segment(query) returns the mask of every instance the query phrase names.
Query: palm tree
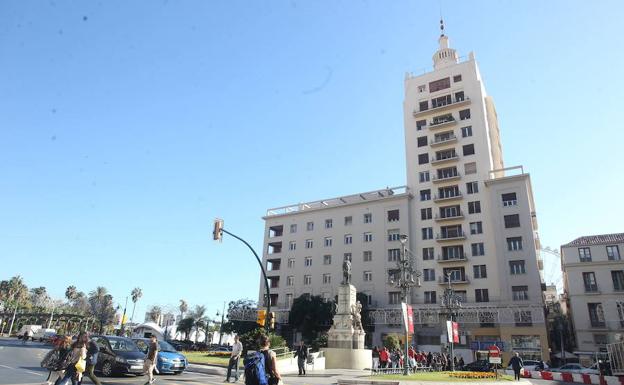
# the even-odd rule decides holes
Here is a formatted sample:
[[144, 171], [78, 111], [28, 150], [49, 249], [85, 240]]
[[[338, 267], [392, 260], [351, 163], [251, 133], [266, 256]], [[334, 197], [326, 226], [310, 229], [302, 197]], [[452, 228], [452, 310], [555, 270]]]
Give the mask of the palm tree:
[[76, 298], [78, 293], [77, 290], [76, 286], [72, 285], [68, 287], [67, 288], [65, 292], [65, 297], [69, 300], [67, 301], [71, 302]]
[[162, 315], [162, 311], [161, 307], [157, 306], [152, 306], [148, 312], [148, 319], [156, 323], [158, 323], [160, 318], [161, 313]]
[[180, 318], [181, 320], [184, 319], [184, 315], [188, 310], [188, 305], [186, 301], [182, 299], [180, 299], [180, 302], [179, 309], [181, 313]]
[[200, 330], [204, 330], [205, 333], [207, 333], [207, 327], [209, 320], [205, 315], [206, 311], [206, 307], [202, 305], [196, 305], [194, 310], [190, 318], [194, 318], [195, 336], [195, 342], [196, 344], [199, 334]]
[[133, 308], [131, 318], [131, 322], [133, 322], [133, 318], [135, 311], [136, 303], [142, 296], [142, 290], [138, 287], [137, 287], [133, 289], [131, 293], [131, 297], [133, 304]]

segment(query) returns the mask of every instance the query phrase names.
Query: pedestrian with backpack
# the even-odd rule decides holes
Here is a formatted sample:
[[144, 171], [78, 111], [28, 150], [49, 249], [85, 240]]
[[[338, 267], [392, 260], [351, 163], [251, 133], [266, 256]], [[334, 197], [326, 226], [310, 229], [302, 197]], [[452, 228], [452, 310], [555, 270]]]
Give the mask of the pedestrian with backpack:
[[281, 376], [277, 369], [276, 362], [276, 354], [270, 349], [270, 342], [268, 336], [264, 335], [260, 336], [258, 343], [260, 348], [259, 351], [249, 354], [245, 359], [245, 385], [277, 385], [281, 383]]

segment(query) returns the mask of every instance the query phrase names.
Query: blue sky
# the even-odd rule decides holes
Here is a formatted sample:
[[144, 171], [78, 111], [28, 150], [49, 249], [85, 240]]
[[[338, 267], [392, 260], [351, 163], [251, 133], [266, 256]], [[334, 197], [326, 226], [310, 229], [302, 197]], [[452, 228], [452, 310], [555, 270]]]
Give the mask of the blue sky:
[[[257, 296], [259, 277], [256, 263], [243, 245], [230, 238], [217, 245], [210, 238], [213, 217], [223, 217], [227, 228], [248, 240], [261, 252], [264, 212], [270, 207], [405, 184], [402, 108], [404, 72], [431, 68], [431, 57], [437, 46], [440, 7], [436, 2], [398, 1], [43, 1], [7, 0], [0, 5], [0, 280], [20, 273], [31, 286], [43, 285], [59, 298], [70, 283], [87, 292], [102, 284], [120, 301], [137, 285], [145, 292], [136, 314], [153, 304], [174, 305], [182, 298], [215, 311], [227, 300]], [[463, 56], [475, 50], [488, 93], [494, 97], [499, 117], [506, 165], [522, 164], [531, 173], [543, 245], [556, 247], [581, 235], [622, 231], [623, 205], [613, 204], [624, 187], [620, 146], [624, 139], [621, 121], [624, 53], [620, 28], [624, 5], [616, 0], [595, 2], [567, 1], [509, 1], [441, 2], [452, 46]]]

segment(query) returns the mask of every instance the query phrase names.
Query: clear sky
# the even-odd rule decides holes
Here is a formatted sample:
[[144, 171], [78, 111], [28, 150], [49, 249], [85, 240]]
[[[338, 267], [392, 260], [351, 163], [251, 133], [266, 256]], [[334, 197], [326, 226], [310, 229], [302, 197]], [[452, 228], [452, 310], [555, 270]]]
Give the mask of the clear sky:
[[[208, 306], [211, 315], [226, 301], [246, 297], [257, 298], [259, 283], [258, 266], [244, 245], [229, 237], [220, 245], [210, 240], [213, 217], [223, 217], [227, 228], [245, 238], [261, 252], [264, 214], [267, 208], [404, 184], [405, 174], [402, 110], [404, 72], [431, 68], [431, 56], [436, 49], [440, 8], [437, 1], [60, 1], [5, 0], [0, 2], [0, 280], [21, 273], [29, 286], [45, 286], [59, 298], [70, 283], [87, 292], [102, 284], [120, 301], [139, 285], [145, 294], [137, 309], [140, 319], [149, 304], [174, 305], [181, 299]], [[440, 1], [452, 45], [463, 56], [474, 50], [489, 94], [494, 97], [499, 117], [506, 166], [521, 164], [531, 173], [543, 246], [557, 247], [581, 235], [623, 231], [624, 205], [617, 202], [624, 189], [622, 103], [624, 50], [621, 31], [624, 3], [620, 1]]]

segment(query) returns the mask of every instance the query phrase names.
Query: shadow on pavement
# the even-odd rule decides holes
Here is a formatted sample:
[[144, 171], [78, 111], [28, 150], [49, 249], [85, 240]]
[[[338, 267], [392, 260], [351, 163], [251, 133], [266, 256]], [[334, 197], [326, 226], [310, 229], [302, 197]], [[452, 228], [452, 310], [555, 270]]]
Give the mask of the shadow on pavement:
[[31, 371], [40, 372], [48, 372], [48, 370], [40, 367], [35, 367], [19, 366], [20, 369], [23, 369]]

